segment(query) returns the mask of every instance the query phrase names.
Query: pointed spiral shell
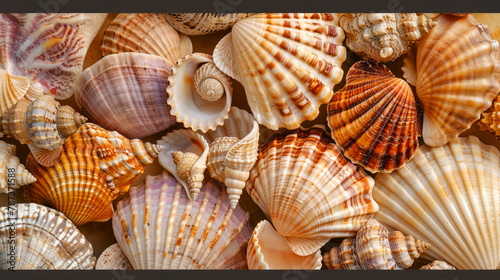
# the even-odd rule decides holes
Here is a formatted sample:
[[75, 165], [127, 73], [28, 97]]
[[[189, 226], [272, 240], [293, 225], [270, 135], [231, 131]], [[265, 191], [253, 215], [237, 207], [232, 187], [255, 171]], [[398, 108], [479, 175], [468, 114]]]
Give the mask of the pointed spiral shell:
[[209, 146], [209, 151], [207, 159], [207, 167], [212, 177], [220, 181], [220, 182], [224, 182], [225, 178], [226, 178], [225, 173], [225, 167], [226, 169], [225, 161], [227, 153], [232, 149], [230, 148], [240, 140], [235, 137], [219, 137], [212, 142]]
[[[199, 159], [200, 157], [193, 153], [188, 152], [184, 153], [181, 151], [173, 151], [172, 154], [174, 161], [176, 165], [177, 174], [190, 185], [194, 183], [200, 187], [190, 188], [191, 195], [195, 201], [201, 187], [201, 181], [204, 179], [198, 180], [193, 180], [191, 172], [193, 167]], [[199, 175], [201, 174], [193, 174], [193, 176]]]

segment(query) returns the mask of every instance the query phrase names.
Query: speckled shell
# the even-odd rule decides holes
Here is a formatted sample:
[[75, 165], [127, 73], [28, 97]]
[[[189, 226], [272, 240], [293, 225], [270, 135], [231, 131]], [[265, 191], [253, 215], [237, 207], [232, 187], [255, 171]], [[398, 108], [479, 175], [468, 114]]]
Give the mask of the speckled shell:
[[388, 174], [376, 174], [373, 196], [381, 208], [374, 218], [387, 226], [426, 241], [433, 245], [421, 256], [428, 260], [443, 260], [459, 269], [496, 269], [500, 264], [500, 211], [500, 153], [495, 147], [482, 144], [476, 136], [470, 136], [466, 138], [453, 138], [448, 144], [438, 147], [420, 146], [413, 158], [401, 169]]
[[439, 146], [445, 144], [471, 126], [490, 105], [500, 90], [500, 44], [492, 38], [487, 26], [479, 23], [471, 14], [460, 17], [444, 14], [436, 18], [437, 25], [426, 35], [419, 42], [416, 53], [405, 58], [405, 64], [403, 68], [407, 80], [416, 86], [416, 94], [422, 102], [424, 114], [422, 135], [425, 143], [432, 146]]
[[326, 266], [330, 269], [352, 269], [385, 270], [399, 270], [410, 267], [413, 263], [414, 259], [418, 258], [430, 245], [424, 241], [416, 240], [411, 236], [405, 236], [401, 232], [397, 231], [390, 232], [375, 219], [370, 219], [358, 232], [355, 239], [349, 238], [343, 241], [339, 247], [334, 247], [328, 252], [324, 254], [323, 259]]
[[322, 265], [321, 260], [322, 260], [320, 250], [308, 256], [299, 256], [292, 251], [283, 237], [275, 231], [273, 227], [267, 220], [262, 220], [256, 227], [248, 244], [247, 253], [248, 269], [321, 269]]
[[168, 96], [165, 90], [168, 85], [168, 77], [171, 72], [172, 63], [160, 56], [138, 53], [120, 53], [106, 56], [84, 71], [80, 77], [75, 93], [75, 100], [80, 110], [94, 122], [110, 130], [115, 130], [129, 138], [142, 138], [164, 130], [175, 123], [175, 118], [170, 113], [170, 109], [167, 103]]
[[251, 15], [247, 13], [165, 13], [164, 17], [175, 29], [184, 34], [191, 35], [205, 35], [230, 28], [235, 22]]
[[481, 130], [489, 131], [493, 133], [497, 138], [500, 138], [500, 97], [497, 97], [495, 101], [494, 101], [490, 112], [484, 113], [482, 114], [483, 118], [478, 122], [478, 126], [479, 125]]
[[298, 128], [303, 121], [315, 119], [318, 115], [320, 105], [329, 102], [333, 94], [332, 88], [341, 81], [343, 74], [341, 64], [346, 60], [346, 51], [342, 44], [344, 37], [344, 33], [338, 25], [338, 16], [334, 14], [258, 14], [239, 21], [232, 27], [232, 31], [218, 43], [214, 51], [214, 63], [225, 73], [241, 82], [245, 89], [248, 103], [258, 123], [274, 130], [283, 127], [290, 129]]
[[268, 217], [279, 234], [283, 236], [294, 253], [303, 256], [309, 255], [317, 251], [332, 238], [354, 236], [356, 232], [378, 209], [377, 203], [372, 199], [371, 194], [374, 182], [372, 178], [356, 170], [355, 166], [342, 156], [341, 152], [334, 144], [332, 139], [323, 126], [316, 125], [308, 129], [301, 128], [283, 133], [273, 134], [266, 144], [260, 146], [258, 158], [256, 163], [250, 172], [250, 177], [247, 182], [246, 189], [254, 201]]
[[168, 60], [173, 64], [179, 59], [184, 56], [192, 53], [192, 45], [190, 40], [187, 36], [179, 34], [165, 19], [161, 14], [131, 13], [121, 13], [112, 21], [104, 33], [102, 41], [101, 49], [103, 56], [125, 52], [137, 52], [161, 56]]
[[7, 193], [22, 186], [30, 184], [36, 181], [36, 178], [32, 175], [29, 172], [20, 162], [19, 158], [15, 155], [16, 147], [15, 145], [8, 144], [4, 141], [0, 141], [0, 193]]
[[431, 263], [428, 264], [421, 267], [420, 270], [456, 270], [456, 268], [447, 263], [443, 261], [436, 260]]
[[[93, 269], [95, 264], [95, 258], [93, 253], [93, 249], [91, 244], [69, 219], [59, 212], [41, 205], [30, 203], [23, 203], [7, 207], [0, 208], [0, 240], [2, 249], [0, 252], [0, 269], [3, 270], [11, 269], [15, 270], [36, 269], [58, 269], [62, 270], [73, 269]], [[14, 247], [15, 256], [13, 260], [8, 254], [11, 252], [8, 247]], [[8, 242], [15, 239], [15, 243]], [[15, 233], [12, 232], [14, 227]], [[11, 225], [15, 222], [15, 226]]]
[[125, 255], [117, 243], [115, 243], [102, 252], [98, 259], [96, 263], [95, 270], [125, 270], [134, 269], [130, 263]]
[[30, 81], [27, 77], [11, 75], [5, 70], [0, 68], [0, 116], [3, 116], [7, 110], [17, 103], [18, 101], [22, 99], [28, 90], [30, 86]]
[[9, 74], [24, 76], [33, 81], [38, 81], [43, 87], [45, 93], [54, 95], [58, 99], [66, 99], [72, 96], [77, 76], [81, 73], [85, 56], [89, 46], [107, 16], [106, 14], [79, 14], [57, 13], [21, 14], [9, 14], [5, 13], [0, 15], [0, 54], [0, 68], [5, 69]]
[[427, 33], [437, 24], [424, 15], [418, 16], [414, 13], [348, 13], [343, 15], [340, 21], [340, 25], [344, 30], [346, 34], [346, 44], [348, 48], [359, 55], [364, 59], [373, 60], [380, 62], [388, 62], [394, 60], [410, 50], [410, 46], [421, 38], [423, 34]]
[[219, 80], [224, 89], [224, 95], [219, 99], [215, 101], [210, 101], [206, 100], [197, 93], [195, 89], [194, 79], [196, 71], [204, 64], [213, 62], [211, 55], [200, 53], [194, 53], [179, 60], [173, 68], [172, 73], [168, 79], [169, 83], [167, 90], [169, 96], [167, 102], [171, 109], [171, 114], [175, 116], [178, 122], [182, 122], [186, 128], [190, 128], [194, 130], [200, 130], [205, 133], [209, 130], [213, 130], [218, 126], [223, 124], [224, 120], [228, 117], [228, 113], [231, 107], [232, 95], [232, 86], [231, 79], [222, 73]]
[[205, 183], [196, 201], [190, 200], [183, 188], [172, 175], [166, 171], [156, 176], [146, 176], [145, 185], [131, 187], [128, 198], [119, 202], [113, 219], [113, 230], [118, 243], [130, 261], [134, 269], [237, 269], [246, 268], [246, 245], [252, 233], [252, 228], [249, 223], [249, 214], [239, 207], [232, 210], [229, 206], [229, 198], [211, 182]]
[[410, 87], [404, 80], [395, 77], [387, 67], [380, 63], [361, 61], [354, 64], [349, 71], [346, 78], [346, 85], [334, 95], [328, 106], [328, 124], [332, 132], [332, 137], [343, 151], [345, 156], [353, 162], [361, 165], [370, 172], [390, 172], [403, 166], [405, 162], [411, 159], [418, 146], [418, 124], [417, 105]]

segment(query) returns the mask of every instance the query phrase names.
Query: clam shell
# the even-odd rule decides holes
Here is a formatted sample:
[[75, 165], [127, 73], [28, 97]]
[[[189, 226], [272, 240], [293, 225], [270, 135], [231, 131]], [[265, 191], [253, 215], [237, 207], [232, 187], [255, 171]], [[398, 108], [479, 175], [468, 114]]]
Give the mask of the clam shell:
[[5, 14], [0, 15], [0, 62], [0, 68], [4, 69], [11, 75], [25, 76], [32, 81], [36, 81], [43, 85], [45, 93], [54, 95], [58, 99], [68, 99], [73, 93], [77, 77], [81, 73], [86, 52], [108, 14], [88, 14], [50, 13], [28, 14]]
[[161, 14], [131, 13], [121, 13], [112, 21], [104, 33], [102, 41], [101, 49], [103, 56], [125, 52], [137, 52], [161, 56], [168, 60], [173, 64], [179, 59], [192, 52], [191, 40], [186, 35], [180, 35], [165, 19]]
[[459, 269], [496, 269], [500, 263], [500, 215], [500, 179], [499, 175], [500, 161], [500, 153], [495, 147], [482, 144], [476, 136], [470, 136], [466, 138], [453, 138], [448, 144], [438, 147], [420, 146], [413, 158], [401, 169], [388, 174], [376, 174], [373, 196], [381, 208], [374, 218], [387, 226], [426, 241], [433, 245], [422, 256], [428, 260], [443, 260]]
[[[345, 35], [338, 25], [338, 16], [334, 14], [275, 14], [258, 14], [239, 21], [233, 26], [230, 34], [217, 45], [214, 51], [214, 61], [217, 67], [229, 75], [237, 75], [236, 79], [242, 83], [245, 89], [249, 105], [258, 123], [274, 130], [283, 127], [290, 129], [298, 128], [304, 120], [313, 120], [318, 116], [320, 105], [330, 102], [333, 86], [341, 81], [343, 74], [341, 64], [346, 60], [346, 51], [342, 44]], [[233, 70], [234, 64], [238, 70]]]
[[332, 238], [354, 236], [359, 229], [378, 209], [377, 203], [372, 199], [371, 194], [374, 182], [372, 178], [356, 170], [355, 166], [342, 156], [341, 152], [333, 143], [332, 139], [323, 126], [318, 125], [308, 129], [302, 128], [282, 133], [273, 134], [266, 144], [260, 146], [258, 158], [256, 163], [250, 172], [250, 177], [247, 182], [246, 189], [256, 204], [260, 207], [270, 220], [278, 233], [282, 235], [294, 253], [303, 256], [310, 255], [318, 250]]
[[102, 252], [98, 259], [96, 263], [95, 270], [127, 270], [132, 269], [132, 266], [123, 252], [117, 243], [115, 243]]
[[[0, 269], [4, 270], [11, 269], [15, 270], [36, 269], [93, 269], [95, 264], [95, 258], [93, 254], [93, 249], [91, 244], [69, 219], [59, 212], [44, 206], [31, 203], [24, 203], [0, 208], [0, 238], [2, 250], [0, 252]], [[15, 244], [15, 256], [9, 256], [9, 248]], [[10, 242], [15, 239], [15, 243]], [[11, 226], [14, 222], [15, 226]]]
[[256, 227], [248, 243], [247, 254], [248, 269], [321, 269], [322, 265], [321, 261], [322, 259], [319, 249], [316, 253], [314, 253], [308, 256], [301, 256], [297, 255], [292, 251], [283, 237], [273, 229], [272, 225], [266, 220], [262, 220]]
[[251, 14], [245, 13], [165, 13], [164, 16], [167, 21], [178, 31], [184, 34], [191, 35], [204, 35], [224, 30], [229, 28], [237, 21], [249, 16]]
[[20, 162], [19, 158], [15, 154], [16, 146], [7, 143], [3, 141], [0, 141], [0, 193], [7, 193], [22, 186], [30, 184], [36, 181], [36, 179]]
[[120, 53], [106, 56], [84, 71], [80, 77], [75, 94], [75, 100], [80, 110], [94, 122], [110, 130], [115, 130], [129, 138], [142, 138], [164, 130], [175, 123], [175, 117], [170, 115], [170, 109], [167, 103], [168, 96], [165, 91], [168, 85], [168, 77], [171, 72], [172, 63], [162, 57], [140, 53]]
[[11, 75], [5, 70], [0, 68], [0, 92], [2, 93], [0, 97], [0, 116], [3, 116], [6, 112], [9, 109], [24, 97], [30, 86], [30, 81], [27, 77]]
[[168, 78], [169, 84], [167, 91], [169, 96], [167, 102], [171, 107], [171, 114], [176, 116], [177, 121], [183, 123], [185, 127], [206, 132], [209, 130], [213, 130], [218, 126], [223, 124], [224, 120], [228, 117], [228, 113], [231, 107], [232, 95], [232, 85], [229, 77], [222, 74], [218, 80], [224, 89], [224, 93], [222, 97], [215, 101], [209, 101], [199, 95], [196, 91], [194, 81], [195, 73], [203, 64], [212, 63], [212, 56], [200, 53], [194, 53], [179, 60], [172, 70], [172, 75]]
[[235, 209], [229, 208], [229, 198], [210, 182], [206, 183], [200, 192], [198, 200], [194, 201], [190, 200], [177, 180], [166, 171], [162, 173], [156, 176], [146, 176], [145, 185], [131, 187], [128, 198], [119, 202], [113, 220], [113, 226], [114, 234], [121, 248], [130, 261], [134, 269], [225, 269], [246, 268], [246, 245], [251, 235], [252, 228], [249, 223], [249, 214], [239, 207]]
[[410, 87], [404, 80], [397, 78], [382, 64], [365, 61], [361, 61], [354, 64], [348, 72], [346, 84], [342, 89], [335, 93], [328, 106], [328, 124], [332, 132], [332, 137], [344, 153], [343, 154], [353, 162], [361, 165], [371, 172], [390, 172], [403, 166], [405, 162], [411, 159], [418, 146], [418, 124], [417, 105]]
[[447, 263], [443, 261], [435, 260], [433, 262], [421, 267], [420, 270], [456, 270], [456, 268]]
[[445, 144], [471, 126], [490, 105], [500, 90], [500, 47], [498, 42], [493, 39], [486, 25], [478, 23], [472, 15], [458, 17], [451, 15], [443, 14], [436, 18], [437, 25], [427, 34], [423, 36], [418, 45], [414, 62], [406, 59], [404, 69], [407, 77], [413, 73], [417, 76], [409, 78], [416, 83], [416, 93], [422, 102], [424, 113], [422, 135], [425, 143], [432, 146], [439, 146]]

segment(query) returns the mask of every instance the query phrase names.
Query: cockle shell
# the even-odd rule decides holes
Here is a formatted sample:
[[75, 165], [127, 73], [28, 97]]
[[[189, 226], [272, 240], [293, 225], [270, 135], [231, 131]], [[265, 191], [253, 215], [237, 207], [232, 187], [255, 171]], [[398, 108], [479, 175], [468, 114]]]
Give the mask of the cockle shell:
[[353, 162], [361, 165], [367, 170], [374, 172], [390, 172], [403, 166], [406, 161], [410, 160], [418, 146], [418, 124], [417, 105], [410, 87], [404, 80], [395, 77], [387, 67], [380, 63], [361, 61], [354, 64], [349, 71], [346, 78], [346, 85], [334, 95], [328, 106], [328, 124], [332, 132], [332, 137], [344, 153], [343, 154]]
[[247, 182], [246, 189], [256, 204], [260, 207], [270, 220], [278, 233], [282, 235], [294, 253], [303, 256], [310, 255], [318, 250], [332, 238], [354, 236], [356, 232], [378, 209], [377, 203], [372, 199], [371, 194], [374, 182], [372, 178], [356, 170], [355, 166], [342, 156], [341, 152], [334, 144], [332, 139], [323, 126], [317, 125], [308, 129], [302, 128], [272, 135], [266, 144], [260, 146], [258, 160], [250, 172], [250, 177]]
[[456, 268], [447, 263], [443, 261], [435, 260], [433, 262], [421, 267], [420, 270], [456, 270]]
[[133, 268], [125, 255], [117, 243], [115, 243], [102, 252], [98, 259], [96, 263], [95, 270], [128, 270]]
[[224, 120], [228, 117], [228, 113], [231, 107], [232, 95], [232, 88], [231, 79], [216, 68], [211, 68], [218, 72], [216, 75], [210, 76], [218, 78], [216, 84], [223, 88], [223, 96], [214, 101], [209, 101], [196, 92], [195, 79], [195, 74], [204, 64], [213, 63], [211, 55], [200, 53], [194, 53], [179, 60], [172, 70], [172, 75], [168, 78], [169, 84], [167, 91], [169, 96], [167, 102], [171, 107], [171, 114], [176, 116], [177, 121], [183, 123], [185, 127], [206, 132], [209, 130], [213, 130], [218, 126], [223, 124]]
[[87, 116], [94, 122], [102, 126], [106, 129], [115, 130], [129, 138], [142, 138], [156, 133], [166, 129], [175, 123], [175, 117], [169, 114], [170, 109], [167, 103], [168, 96], [165, 90], [169, 84], [168, 79], [173, 64], [160, 56], [138, 53], [120, 53], [106, 56], [90, 67], [84, 70], [78, 81], [78, 85], [75, 92], [75, 100], [82, 113]]
[[45, 93], [52, 94], [58, 99], [67, 99], [73, 94], [76, 78], [81, 73], [85, 56], [88, 48], [108, 14], [98, 14], [41, 13], [37, 14], [0, 14], [0, 68], [4, 69], [11, 75], [24, 76], [33, 82], [38, 81], [43, 87]]
[[133, 13], [121, 13], [112, 21], [104, 33], [102, 41], [101, 49], [103, 56], [125, 52], [137, 52], [161, 56], [168, 60], [173, 64], [178, 60], [184, 56], [192, 53], [192, 45], [191, 40], [187, 36], [179, 34], [165, 19], [161, 14]]
[[251, 15], [247, 13], [167, 13], [163, 15], [167, 21], [178, 31], [184, 34], [191, 35], [205, 35], [230, 28], [235, 22]]
[[[202, 186], [202, 182], [204, 178], [204, 172], [207, 167], [206, 163], [209, 150], [209, 145], [202, 135], [190, 129], [178, 129], [167, 134], [157, 141], [157, 144], [164, 147], [163, 151], [159, 154], [158, 158], [160, 165], [174, 175], [177, 180], [184, 188], [189, 199], [196, 200], [197, 197]], [[172, 152], [180, 152], [187, 153], [193, 153], [199, 157], [191, 166], [188, 180], [184, 180], [183, 177], [188, 175], [182, 175], [177, 172], [178, 168], [173, 156]]]
[[416, 86], [416, 94], [422, 102], [424, 114], [422, 135], [425, 143], [432, 146], [439, 146], [445, 144], [451, 139], [470, 127], [490, 105], [500, 90], [500, 44], [493, 39], [486, 25], [478, 23], [471, 14], [460, 17], [444, 14], [436, 18], [437, 25], [427, 34], [423, 36], [419, 43], [415, 54], [407, 57], [403, 69], [405, 73], [405, 78]]
[[413, 159], [402, 168], [389, 174], [376, 174], [373, 196], [381, 208], [374, 218], [387, 226], [426, 241], [433, 245], [424, 253], [423, 258], [430, 260], [443, 260], [459, 269], [496, 269], [500, 264], [500, 186], [500, 153], [495, 147], [484, 145], [475, 135], [464, 138], [454, 138], [447, 144], [439, 147], [421, 146], [417, 150]]
[[[0, 240], [1, 244], [0, 259], [0, 270], [11, 269], [15, 270], [36, 269], [94, 269], [95, 261], [92, 245], [68, 218], [61, 213], [44, 206], [32, 203], [24, 203], [0, 208]], [[11, 252], [16, 255], [10, 257]]]
[[25, 169], [24, 165], [20, 164], [20, 160], [15, 154], [16, 146], [7, 143], [3, 141], [0, 141], [0, 193], [7, 193], [21, 186], [27, 185], [32, 183], [36, 181], [36, 178]]
[[398, 270], [410, 267], [413, 263], [414, 259], [418, 258], [430, 245], [424, 241], [416, 240], [411, 236], [405, 236], [401, 232], [397, 231], [390, 232], [375, 219], [370, 219], [358, 232], [355, 239], [351, 238], [345, 239], [339, 247], [334, 247], [328, 252], [324, 254], [323, 259], [324, 263], [330, 269], [341, 269]]
[[489, 131], [493, 133], [498, 138], [500, 138], [500, 96], [498, 96], [491, 107], [491, 111], [486, 113], [482, 113], [483, 118], [478, 122], [478, 126], [479, 125], [481, 130]]
[[0, 116], [3, 116], [8, 109], [9, 109], [24, 97], [30, 86], [30, 81], [27, 77], [11, 75], [5, 70], [0, 68]]
[[286, 14], [274, 13], [272, 14], [259, 14], [240, 20], [232, 27], [232, 31], [218, 43], [214, 51], [214, 61], [218, 68], [243, 84], [249, 105], [258, 123], [262, 124], [271, 129], [276, 130], [281, 127], [292, 129], [298, 128], [304, 120], [313, 120], [318, 116], [320, 105], [329, 102], [333, 94], [332, 88], [341, 81], [343, 74], [341, 65], [346, 59], [346, 51], [342, 44], [344, 37], [344, 33], [338, 25], [338, 16], [334, 14]]
[[[210, 131], [205, 134], [206, 139], [211, 143], [207, 160], [207, 164], [212, 177], [222, 182], [226, 185], [231, 205], [234, 208], [237, 204], [247, 181], [249, 177], [249, 171], [254, 165], [257, 159], [259, 135], [259, 126], [252, 115], [247, 112], [236, 107], [232, 107], [228, 119], [225, 120], [223, 126], [219, 126], [215, 131]], [[229, 139], [233, 140], [227, 141]]]
[[112, 222], [114, 234], [121, 248], [130, 261], [134, 269], [229, 269], [246, 268], [246, 245], [252, 233], [252, 228], [249, 223], [249, 214], [239, 207], [231, 210], [228, 197], [212, 183], [208, 182], [204, 185], [199, 194], [199, 199], [195, 201], [189, 199], [181, 184], [166, 171], [156, 176], [147, 176], [144, 185], [130, 187], [129, 197], [119, 202]]
[[292, 251], [283, 237], [273, 229], [272, 225], [266, 220], [262, 220], [256, 227], [248, 243], [247, 254], [248, 269], [321, 269], [322, 264], [321, 262], [322, 258], [319, 250], [316, 252], [308, 256], [299, 256]]
[[394, 60], [410, 50], [410, 46], [421, 38], [423, 34], [427, 33], [437, 24], [424, 15], [417, 16], [415, 13], [345, 13], [340, 20], [340, 25], [344, 30], [346, 34], [346, 44], [348, 48], [359, 55], [364, 59], [369, 60], [374, 60], [380, 62], [388, 62]]

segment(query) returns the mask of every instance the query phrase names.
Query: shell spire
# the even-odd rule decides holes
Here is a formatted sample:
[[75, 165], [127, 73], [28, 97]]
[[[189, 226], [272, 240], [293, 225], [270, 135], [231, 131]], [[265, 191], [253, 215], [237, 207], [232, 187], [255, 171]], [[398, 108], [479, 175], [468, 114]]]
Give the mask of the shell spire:
[[190, 152], [183, 153], [182, 151], [173, 151], [172, 154], [174, 162], [176, 165], [177, 174], [179, 175], [181, 179], [187, 182], [189, 186], [189, 191], [192, 200], [196, 200], [199, 193], [202, 185], [201, 181], [203, 180], [203, 174], [196, 174], [196, 172], [193, 172], [193, 167], [195, 168], [200, 156]]

